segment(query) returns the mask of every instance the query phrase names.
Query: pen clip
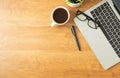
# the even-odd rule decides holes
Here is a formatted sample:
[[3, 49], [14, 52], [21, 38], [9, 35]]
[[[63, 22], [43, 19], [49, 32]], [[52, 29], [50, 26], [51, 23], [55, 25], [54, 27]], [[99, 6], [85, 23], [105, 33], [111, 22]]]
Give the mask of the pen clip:
[[74, 26], [71, 26], [71, 30], [73, 35], [74, 35], [75, 37], [76, 33]]

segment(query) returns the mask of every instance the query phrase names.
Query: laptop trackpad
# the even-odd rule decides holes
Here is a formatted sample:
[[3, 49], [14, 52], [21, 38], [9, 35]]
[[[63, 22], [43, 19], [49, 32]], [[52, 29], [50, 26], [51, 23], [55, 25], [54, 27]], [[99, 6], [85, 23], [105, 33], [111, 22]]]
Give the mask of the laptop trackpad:
[[96, 31], [96, 29], [90, 29], [92, 28], [88, 29], [84, 32], [83, 33], [84, 36], [86, 40], [89, 44], [91, 48], [100, 62], [104, 68], [105, 69], [107, 69], [120, 61], [120, 60], [117, 55], [113, 49], [104, 35], [100, 28], [99, 27]]

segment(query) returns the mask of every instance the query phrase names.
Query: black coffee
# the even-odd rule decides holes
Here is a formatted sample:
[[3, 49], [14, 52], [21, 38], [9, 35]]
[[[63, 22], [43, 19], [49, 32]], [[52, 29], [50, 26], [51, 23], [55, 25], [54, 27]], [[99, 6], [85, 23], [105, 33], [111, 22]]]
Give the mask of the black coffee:
[[54, 18], [55, 22], [60, 23], [64, 23], [68, 18], [68, 14], [66, 10], [62, 8], [57, 8], [59, 9], [56, 9], [53, 15], [53, 20]]

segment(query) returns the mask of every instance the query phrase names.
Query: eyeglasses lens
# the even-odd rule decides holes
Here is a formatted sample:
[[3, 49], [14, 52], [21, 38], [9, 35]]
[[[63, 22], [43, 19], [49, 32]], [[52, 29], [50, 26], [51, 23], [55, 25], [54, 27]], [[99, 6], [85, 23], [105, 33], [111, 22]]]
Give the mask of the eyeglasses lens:
[[86, 20], [86, 17], [82, 14], [81, 14], [77, 17], [82, 21]]

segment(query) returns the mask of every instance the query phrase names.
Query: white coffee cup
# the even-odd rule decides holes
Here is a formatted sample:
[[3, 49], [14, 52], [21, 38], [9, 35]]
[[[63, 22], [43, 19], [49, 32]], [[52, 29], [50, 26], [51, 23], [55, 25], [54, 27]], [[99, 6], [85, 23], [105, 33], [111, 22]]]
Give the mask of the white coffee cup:
[[67, 8], [66, 8], [62, 6], [57, 6], [59, 7], [54, 8], [51, 14], [52, 21], [51, 26], [52, 27], [56, 26], [57, 25], [62, 25], [66, 24], [69, 20], [70, 18], [70, 14]]

